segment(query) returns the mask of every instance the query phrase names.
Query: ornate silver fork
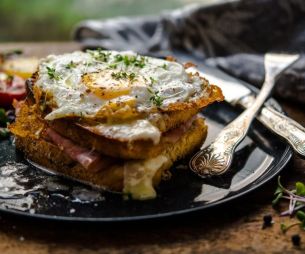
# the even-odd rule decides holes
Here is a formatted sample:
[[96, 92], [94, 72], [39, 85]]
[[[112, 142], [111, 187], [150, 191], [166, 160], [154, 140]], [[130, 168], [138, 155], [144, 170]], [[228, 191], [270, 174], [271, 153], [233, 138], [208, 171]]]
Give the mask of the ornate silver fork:
[[224, 174], [229, 168], [232, 162], [234, 152], [237, 147], [245, 137], [254, 118], [261, 107], [270, 94], [277, 80], [281, 73], [298, 60], [299, 55], [273, 54], [265, 54], [264, 64], [265, 66], [265, 80], [260, 92], [256, 98], [255, 102], [238, 117], [225, 127], [218, 135], [214, 141], [208, 147], [202, 147], [200, 151], [196, 153], [190, 161], [190, 169], [199, 176], [203, 178]]

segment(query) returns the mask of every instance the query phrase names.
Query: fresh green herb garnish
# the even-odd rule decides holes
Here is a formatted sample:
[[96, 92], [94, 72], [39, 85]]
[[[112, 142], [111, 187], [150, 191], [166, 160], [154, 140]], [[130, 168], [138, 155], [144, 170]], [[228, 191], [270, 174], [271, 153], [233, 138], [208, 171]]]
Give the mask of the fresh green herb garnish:
[[56, 72], [55, 68], [52, 68], [47, 66], [46, 69], [47, 67], [47, 73], [50, 79], [52, 79], [57, 80], [57, 81], [61, 79], [60, 75]]
[[115, 63], [112, 64], [111, 65], [110, 63], [109, 68], [114, 69], [118, 68], [117, 67], [117, 64]]
[[123, 61], [123, 56], [119, 54], [115, 55], [115, 58], [116, 62], [119, 62]]
[[164, 63], [162, 66], [159, 66], [165, 70], [168, 70], [168, 65]]
[[129, 75], [129, 79], [132, 81], [135, 79], [136, 75], [135, 73], [130, 73]]
[[76, 67], [76, 62], [75, 64], [72, 60], [70, 63], [66, 65], [66, 69], [71, 69]]
[[282, 232], [282, 233], [286, 233], [290, 228], [300, 225], [300, 223], [298, 222], [296, 223], [292, 223], [294, 224], [287, 225], [283, 223], [281, 223], [280, 228]]
[[152, 103], [158, 107], [160, 107], [162, 104], [164, 100], [164, 98], [163, 98], [159, 95], [159, 91], [155, 91], [151, 88], [149, 87], [147, 87], [148, 92], [152, 95], [151, 96], [149, 99]]
[[152, 77], [149, 77], [151, 82], [150, 86], [154, 85], [157, 81], [157, 80]]
[[127, 73], [125, 72], [116, 72], [118, 73], [112, 72], [111, 75], [113, 78], [117, 80], [127, 78]]
[[113, 78], [117, 80], [122, 79], [127, 79], [127, 77], [130, 81], [134, 81], [134, 80], [136, 76], [135, 73], [131, 73], [129, 74], [125, 72], [119, 71], [121, 72], [112, 72], [111, 75]]
[[108, 62], [109, 58], [109, 57], [111, 54], [112, 53], [108, 52], [107, 53], [100, 48], [96, 49], [98, 50], [87, 50], [86, 52], [90, 54], [96, 61], [104, 62]]
[[131, 56], [118, 54], [116, 55], [115, 56], [115, 61], [116, 63], [123, 62], [126, 67], [127, 65], [127, 67], [132, 65], [136, 67], [142, 68], [145, 66], [145, 62], [148, 60], [143, 56], [139, 56], [137, 55], [135, 56]]
[[289, 225], [285, 225], [283, 222], [281, 225], [281, 229], [284, 234], [288, 229], [298, 225], [299, 226], [304, 230], [305, 230], [305, 212], [301, 210], [305, 207], [305, 187], [304, 183], [300, 182], [296, 182], [295, 187], [295, 189], [289, 190], [284, 187], [283, 186], [280, 181], [280, 177], [278, 177], [278, 185], [276, 190], [274, 194], [275, 196], [274, 200], [272, 202], [273, 206], [274, 206], [280, 202], [280, 200], [289, 200], [289, 209], [281, 213], [281, 216], [291, 216], [295, 213], [297, 220], [298, 218], [299, 222]]

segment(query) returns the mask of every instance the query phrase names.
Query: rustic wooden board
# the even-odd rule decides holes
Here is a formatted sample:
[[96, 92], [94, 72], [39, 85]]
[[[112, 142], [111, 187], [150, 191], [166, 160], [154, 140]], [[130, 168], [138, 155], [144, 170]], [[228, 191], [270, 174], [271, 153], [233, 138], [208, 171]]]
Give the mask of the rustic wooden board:
[[[276, 178], [273, 181], [251, 194], [237, 201], [210, 211], [183, 217], [178, 220], [166, 220], [134, 224], [129, 223], [112, 225], [86, 224], [80, 224], [57, 222], [50, 222], [17, 217], [1, 213], [0, 222], [0, 253], [116, 253], [227, 253], [293, 253], [305, 251], [305, 233], [296, 226], [285, 234], [281, 233], [280, 222], [294, 223], [294, 219], [279, 217], [277, 212], [270, 205], [276, 185]], [[41, 56], [52, 53], [70, 52], [80, 48], [78, 44], [70, 42], [54, 42], [52, 43], [14, 43], [0, 44], [0, 51], [17, 48], [24, 50], [26, 55]], [[305, 181], [305, 162], [295, 157], [282, 173], [282, 178], [285, 185], [292, 186], [295, 181]], [[292, 118], [305, 125], [305, 111], [300, 109], [298, 105], [294, 105], [290, 103], [283, 103], [284, 107]], [[265, 214], [271, 214], [275, 224], [271, 228], [262, 229], [262, 219]], [[290, 236], [297, 233], [301, 235], [303, 242], [299, 248], [293, 247]]]

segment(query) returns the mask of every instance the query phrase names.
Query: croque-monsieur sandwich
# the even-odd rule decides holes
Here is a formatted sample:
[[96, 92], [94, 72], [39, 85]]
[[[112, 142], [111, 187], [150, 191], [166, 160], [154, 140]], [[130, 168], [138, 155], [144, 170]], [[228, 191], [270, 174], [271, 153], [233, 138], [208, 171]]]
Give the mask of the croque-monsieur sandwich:
[[28, 96], [26, 100], [18, 104], [16, 121], [10, 127], [11, 132], [15, 135], [16, 145], [32, 161], [40, 165], [54, 170], [61, 174], [110, 190], [124, 193], [135, 199], [147, 199], [156, 197], [155, 186], [163, 179], [169, 177], [168, 170], [174, 162], [199, 148], [208, 133], [203, 117], [198, 116], [198, 112], [210, 103], [223, 100], [222, 91], [216, 86], [212, 85], [197, 72], [190, 71], [191, 64], [181, 65], [172, 59], [164, 60], [141, 56], [131, 52], [121, 52], [97, 50], [60, 55], [51, 55], [41, 60], [38, 70], [28, 82]]

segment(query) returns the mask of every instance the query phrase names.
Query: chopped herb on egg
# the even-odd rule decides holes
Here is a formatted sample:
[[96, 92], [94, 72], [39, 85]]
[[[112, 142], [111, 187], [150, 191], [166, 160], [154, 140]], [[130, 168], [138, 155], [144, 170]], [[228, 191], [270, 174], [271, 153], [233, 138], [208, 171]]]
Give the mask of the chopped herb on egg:
[[135, 73], [130, 73], [128, 77], [128, 78], [132, 81], [135, 79], [136, 75]]
[[125, 72], [115, 72], [117, 73], [113, 72], [112, 71], [111, 75], [113, 78], [117, 80], [127, 78], [127, 73]]
[[117, 64], [115, 63], [112, 64], [111, 65], [110, 63], [109, 68], [114, 69], [118, 68], [117, 67]]
[[123, 56], [119, 54], [115, 55], [115, 58], [116, 62], [119, 62], [123, 61]]
[[162, 104], [164, 100], [164, 98], [163, 98], [159, 95], [159, 91], [155, 91], [149, 87], [147, 87], [148, 92], [152, 95], [151, 96], [149, 99], [155, 106], [160, 107]]
[[57, 81], [61, 79], [61, 76], [56, 72], [55, 68], [52, 68], [47, 66], [46, 69], [47, 69], [47, 73], [50, 79], [52, 79], [57, 80]]
[[143, 68], [145, 65], [146, 60], [147, 62], [147, 58], [143, 56], [137, 56], [139, 55], [134, 56], [131, 56], [118, 54], [116, 55], [115, 56], [115, 62], [117, 63], [121, 62], [124, 63], [125, 67], [126, 65], [127, 67], [132, 65], [136, 67]]
[[168, 70], [168, 65], [164, 63], [162, 66], [159, 66], [165, 70]]
[[92, 57], [93, 58], [97, 61], [104, 62], [108, 62], [109, 58], [109, 56], [112, 54], [109, 52], [105, 52], [100, 48], [96, 49], [98, 50], [87, 50], [86, 52], [90, 54]]
[[158, 81], [152, 77], [149, 77], [151, 82], [150, 86], [151, 85], [152, 85], [156, 83]]
[[85, 67], [87, 68], [93, 65], [93, 63], [89, 61], [87, 63], [86, 61]]
[[68, 69], [72, 69], [76, 67], [76, 63], [72, 62], [74, 61], [69, 61], [71, 62], [65, 66], [67, 70]]
[[127, 79], [127, 77], [130, 81], [134, 81], [134, 80], [136, 76], [136, 74], [135, 73], [131, 73], [129, 74], [125, 72], [119, 71], [121, 72], [112, 72], [111, 75], [113, 78], [117, 80], [122, 79]]

